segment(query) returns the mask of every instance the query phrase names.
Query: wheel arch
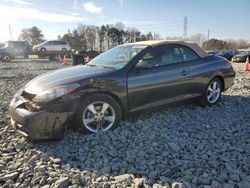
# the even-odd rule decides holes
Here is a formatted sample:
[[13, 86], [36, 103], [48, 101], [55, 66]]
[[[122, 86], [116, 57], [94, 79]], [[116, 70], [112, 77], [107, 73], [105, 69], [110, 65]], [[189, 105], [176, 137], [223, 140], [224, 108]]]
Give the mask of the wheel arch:
[[222, 85], [222, 91], [226, 90], [225, 89], [225, 83], [224, 79], [221, 75], [218, 75], [214, 76], [211, 80], [216, 78], [216, 79], [220, 80], [220, 81]]
[[97, 91], [93, 92], [87, 93], [81, 96], [81, 99], [85, 99], [83, 98], [90, 96], [94, 94], [102, 94], [107, 95], [111, 97], [117, 102], [121, 109], [122, 115], [123, 116], [125, 112], [125, 108], [121, 100], [116, 94], [106, 91]]
[[47, 50], [43, 45], [42, 48], [41, 46], [39, 50], [42, 51], [44, 49], [46, 52]]

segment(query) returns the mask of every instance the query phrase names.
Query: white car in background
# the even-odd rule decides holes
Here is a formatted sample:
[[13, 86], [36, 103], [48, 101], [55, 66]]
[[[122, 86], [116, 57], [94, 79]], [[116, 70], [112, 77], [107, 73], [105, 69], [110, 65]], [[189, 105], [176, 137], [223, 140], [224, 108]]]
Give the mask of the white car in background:
[[34, 51], [47, 52], [47, 51], [50, 52], [66, 52], [71, 50], [71, 48], [69, 44], [65, 41], [53, 40], [54, 41], [50, 40], [52, 41], [46, 41], [40, 44], [34, 46], [33, 49]]

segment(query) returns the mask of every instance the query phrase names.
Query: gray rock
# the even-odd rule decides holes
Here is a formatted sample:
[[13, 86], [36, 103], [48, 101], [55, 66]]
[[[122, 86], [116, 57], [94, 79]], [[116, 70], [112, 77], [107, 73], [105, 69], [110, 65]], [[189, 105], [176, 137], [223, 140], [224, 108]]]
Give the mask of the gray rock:
[[238, 187], [239, 188], [248, 188], [250, 184], [250, 182], [244, 181], [237, 183]]
[[233, 174], [229, 175], [230, 179], [236, 182], [239, 182], [240, 180], [240, 176], [237, 174]]
[[223, 186], [217, 181], [213, 180], [211, 184], [212, 187], [215, 188], [223, 188]]
[[41, 175], [43, 175], [47, 174], [47, 166], [46, 165], [42, 165], [40, 166], [36, 166], [34, 169], [35, 172]]
[[111, 168], [112, 167], [109, 166], [105, 167], [101, 169], [100, 170], [101, 173], [105, 174], [109, 174], [111, 172]]
[[54, 187], [55, 188], [68, 188], [69, 184], [69, 178], [67, 177], [63, 177], [61, 178], [55, 182]]
[[62, 162], [60, 158], [51, 158], [51, 161], [56, 164], [61, 164], [61, 162]]
[[202, 185], [210, 185], [211, 181], [212, 180], [208, 177], [202, 176], [200, 176], [197, 181], [197, 184]]
[[234, 184], [227, 183], [223, 185], [223, 188], [234, 188], [235, 187]]
[[14, 172], [9, 174], [4, 175], [3, 180], [6, 181], [11, 180], [15, 181], [19, 174], [18, 172]]
[[40, 188], [50, 188], [50, 185], [45, 185]]
[[40, 180], [39, 184], [42, 186], [46, 184], [47, 180], [47, 177], [45, 176], [43, 176]]
[[122, 175], [116, 176], [114, 178], [116, 182], [125, 182], [130, 181], [135, 177], [131, 174], [126, 174]]
[[144, 178], [136, 178], [134, 179], [133, 180], [133, 181], [136, 187], [139, 187], [143, 185], [146, 181], [146, 179]]
[[81, 175], [79, 174], [77, 174], [73, 176], [71, 181], [73, 185], [76, 184], [77, 185], [81, 184]]
[[172, 150], [173, 149], [176, 153], [177, 152], [181, 149], [180, 148], [176, 143], [168, 143], [168, 144]]
[[152, 179], [156, 179], [158, 175], [157, 171], [151, 171], [148, 175], [148, 177]]
[[153, 183], [153, 188], [163, 188], [165, 187], [159, 184], [155, 183], [154, 185]]
[[183, 183], [177, 182], [173, 182], [171, 186], [171, 188], [185, 188]]

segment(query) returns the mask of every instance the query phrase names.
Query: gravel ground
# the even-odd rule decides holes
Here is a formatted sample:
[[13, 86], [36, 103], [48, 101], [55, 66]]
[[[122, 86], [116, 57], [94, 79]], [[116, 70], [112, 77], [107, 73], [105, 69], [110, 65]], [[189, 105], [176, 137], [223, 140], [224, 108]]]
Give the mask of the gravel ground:
[[165, 187], [179, 188], [184, 187], [227, 188], [250, 188], [250, 72], [246, 73], [242, 71], [244, 64], [234, 64], [237, 75], [234, 86], [225, 92], [219, 104], [211, 108], [203, 108], [192, 103], [173, 105], [148, 113], [141, 113], [125, 118], [117, 130], [100, 135], [98, 139], [97, 135], [84, 135], [71, 131], [67, 131], [62, 140], [57, 142], [31, 143], [16, 133], [9, 127], [10, 123], [8, 112], [8, 105], [14, 94], [31, 79], [38, 75], [65, 66], [54, 63], [22, 61], [11, 63], [0, 63], [0, 187], [56, 187], [60, 188], [69, 187], [110, 187], [114, 188], [131, 187], [152, 187], [156, 188]]

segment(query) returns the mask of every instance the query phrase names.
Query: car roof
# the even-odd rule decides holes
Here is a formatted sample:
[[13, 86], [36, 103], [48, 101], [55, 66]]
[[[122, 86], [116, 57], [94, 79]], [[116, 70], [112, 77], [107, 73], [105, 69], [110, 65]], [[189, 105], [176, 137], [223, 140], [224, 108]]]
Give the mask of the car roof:
[[153, 47], [162, 45], [167, 44], [172, 44], [183, 45], [188, 47], [195, 51], [200, 57], [205, 57], [210, 55], [207, 53], [195, 43], [190, 41], [171, 40], [150, 40], [148, 41], [143, 41], [132, 43], [131, 44], [141, 45], [152, 46], [153, 46]]

